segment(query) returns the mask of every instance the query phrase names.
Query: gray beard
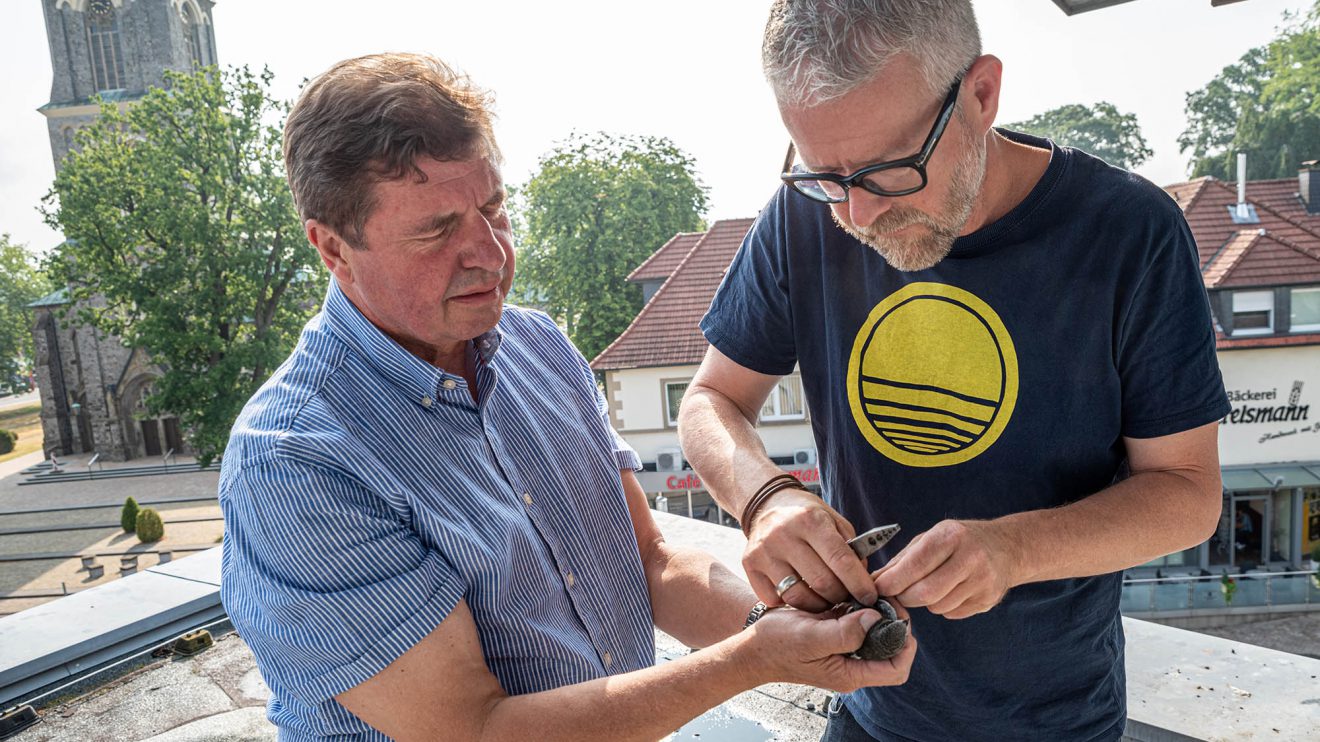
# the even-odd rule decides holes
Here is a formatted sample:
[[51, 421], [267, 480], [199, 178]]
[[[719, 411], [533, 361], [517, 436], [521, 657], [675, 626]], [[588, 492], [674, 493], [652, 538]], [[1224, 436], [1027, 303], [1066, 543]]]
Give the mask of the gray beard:
[[[985, 175], [986, 141], [970, 135], [964, 138], [964, 153], [954, 167], [952, 180], [944, 202], [943, 215], [938, 217], [905, 206], [895, 205], [866, 227], [857, 227], [842, 222], [834, 210], [830, 210], [835, 223], [854, 238], [876, 250], [889, 265], [897, 270], [907, 272], [924, 270], [934, 266], [946, 257], [968, 221]], [[910, 225], [918, 226], [910, 235], [897, 236], [886, 234]]]

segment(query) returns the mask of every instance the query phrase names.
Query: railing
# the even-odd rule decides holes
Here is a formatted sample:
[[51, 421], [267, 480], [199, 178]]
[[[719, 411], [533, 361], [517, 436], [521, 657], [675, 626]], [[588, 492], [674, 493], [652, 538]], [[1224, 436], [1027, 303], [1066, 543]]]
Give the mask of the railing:
[[[170, 460], [175, 457], [175, 448], [172, 447], [166, 452], [162, 458], [162, 465], [168, 470]], [[175, 463], [177, 463], [177, 459], [175, 459]]]
[[1210, 609], [1276, 607], [1320, 605], [1320, 574], [1309, 571], [1261, 572], [1228, 575], [1232, 580], [1232, 588], [1224, 584], [1222, 575], [1145, 578], [1124, 579], [1121, 600], [1121, 610], [1125, 613], [1153, 613]]
[[[88, 480], [93, 478], [92, 469], [93, 465], [98, 465], [101, 454], [98, 452], [90, 459], [86, 463]], [[98, 466], [98, 470], [103, 470], [103, 465]]]

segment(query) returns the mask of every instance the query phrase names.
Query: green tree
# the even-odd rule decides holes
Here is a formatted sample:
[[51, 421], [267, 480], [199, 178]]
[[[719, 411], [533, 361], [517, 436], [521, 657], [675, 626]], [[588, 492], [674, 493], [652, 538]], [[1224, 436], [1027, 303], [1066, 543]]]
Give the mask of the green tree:
[[702, 215], [707, 207], [706, 188], [698, 181], [693, 160], [666, 138], [596, 134], [574, 136], [541, 158], [538, 171], [516, 191], [515, 224], [520, 247], [516, 299], [542, 308], [564, 326], [579, 350], [589, 359], [598, 354], [624, 330], [642, 307], [640, 291], [624, 281], [627, 275], [676, 232], [703, 229]]
[[4, 390], [13, 376], [30, 371], [34, 358], [32, 323], [32, 312], [25, 306], [49, 293], [51, 287], [35, 256], [24, 245], [12, 243], [9, 234], [0, 235], [0, 390]]
[[1236, 64], [1227, 66], [1203, 88], [1186, 94], [1187, 127], [1178, 139], [1181, 152], [1191, 154], [1190, 172], [1193, 177], [1209, 175], [1222, 179], [1236, 178], [1236, 152], [1247, 153], [1247, 177], [1254, 179], [1294, 177], [1301, 162], [1320, 158], [1320, 0], [1301, 16], [1286, 15], [1278, 36], [1270, 44], [1247, 51]]
[[269, 97], [270, 71], [257, 75], [244, 68], [221, 73], [212, 68], [192, 74], [166, 73], [166, 89], [153, 89], [125, 111], [103, 104], [99, 118], [77, 136], [77, 150], [66, 159], [44, 204], [45, 220], [68, 239], [49, 259], [50, 273], [69, 286], [78, 319], [145, 351], [166, 371], [146, 404], [150, 413], [178, 415], [204, 465], [222, 452], [232, 423], [245, 401], [289, 351], [303, 323], [322, 297], [325, 282], [315, 252], [305, 240], [282, 170], [281, 128], [289, 106]]
[[1153, 154], [1142, 135], [1135, 114], [1122, 114], [1112, 103], [1101, 101], [1090, 107], [1079, 104], [1071, 104], [1052, 109], [1024, 121], [1008, 124], [1006, 128], [1048, 138], [1061, 145], [1077, 148], [1094, 155], [1117, 167], [1132, 169], [1147, 161]]

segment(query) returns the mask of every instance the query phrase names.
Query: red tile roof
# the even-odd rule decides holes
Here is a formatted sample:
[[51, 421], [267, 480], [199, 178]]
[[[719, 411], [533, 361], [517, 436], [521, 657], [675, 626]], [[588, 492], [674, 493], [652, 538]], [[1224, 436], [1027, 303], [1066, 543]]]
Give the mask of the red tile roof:
[[1309, 215], [1297, 195], [1298, 183], [1295, 178], [1248, 182], [1246, 190], [1247, 201], [1255, 206], [1260, 222], [1256, 224], [1234, 224], [1227, 208], [1237, 203], [1236, 186], [1208, 177], [1185, 183], [1175, 184], [1165, 188], [1183, 210], [1197, 243], [1203, 269], [1242, 231], [1257, 232], [1263, 228], [1270, 236], [1283, 238], [1311, 252], [1320, 254], [1320, 215]]
[[658, 279], [663, 281], [669, 277], [695, 244], [706, 233], [702, 232], [680, 233], [670, 239], [627, 276], [626, 280], [630, 282], [638, 282]]
[[[1298, 193], [1299, 182], [1294, 178], [1247, 182], [1245, 199], [1256, 208], [1259, 224], [1235, 224], [1228, 210], [1237, 203], [1236, 185], [1211, 178], [1201, 178], [1193, 181], [1171, 185], [1164, 188], [1181, 207], [1196, 240], [1201, 260], [1203, 279], [1208, 290], [1320, 283], [1320, 215], [1308, 213]], [[1216, 346], [1222, 350], [1256, 347], [1276, 347], [1320, 343], [1320, 334], [1228, 338], [1219, 333]]]
[[[716, 221], [707, 232], [694, 235], [696, 239], [665, 282], [624, 332], [592, 361], [592, 368], [600, 371], [653, 366], [698, 364], [704, 356], [708, 345], [699, 328], [699, 321], [705, 313], [727, 268], [754, 220], [747, 218]], [[672, 248], [681, 233], [660, 249]]]

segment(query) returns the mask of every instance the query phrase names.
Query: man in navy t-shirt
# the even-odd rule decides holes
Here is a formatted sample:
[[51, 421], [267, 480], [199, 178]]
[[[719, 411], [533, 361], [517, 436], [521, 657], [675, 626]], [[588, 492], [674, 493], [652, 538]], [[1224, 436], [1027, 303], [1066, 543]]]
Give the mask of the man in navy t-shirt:
[[[712, 347], [688, 392], [679, 421], [685, 453], [724, 507], [741, 514], [750, 539], [743, 564], [761, 599], [818, 611], [852, 596], [866, 604], [882, 594], [908, 608], [920, 646], [906, 685], [853, 692], [831, 718], [826, 740], [1116, 740], [1126, 719], [1120, 596], [1121, 570], [1202, 542], [1217, 525], [1220, 503], [1216, 421], [1228, 411], [1195, 245], [1179, 209], [1158, 187], [1075, 149], [992, 127], [1000, 92], [1001, 62], [981, 53], [975, 18], [967, 0], [860, 2], [831, 11], [817, 3], [778, 1], [765, 34], [764, 64], [794, 145], [782, 186], [749, 232], [701, 326]], [[752, 427], [767, 393], [797, 366], [800, 370], [818, 451], [825, 502], [799, 488], [780, 489], [757, 505], [753, 494], [780, 471]], [[893, 522], [904, 530], [867, 568], [843, 544], [858, 530]]]

